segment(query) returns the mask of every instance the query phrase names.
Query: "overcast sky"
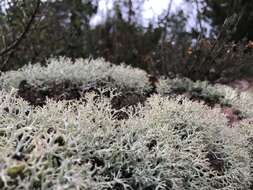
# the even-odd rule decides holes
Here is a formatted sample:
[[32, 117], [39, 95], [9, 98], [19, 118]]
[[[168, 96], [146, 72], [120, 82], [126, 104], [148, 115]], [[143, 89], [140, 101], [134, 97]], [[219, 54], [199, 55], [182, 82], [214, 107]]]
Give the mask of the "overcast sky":
[[[143, 8], [142, 16], [143, 20], [140, 20], [141, 24], [146, 25], [150, 22], [156, 23], [155, 22], [157, 21], [157, 17], [161, 14], [168, 8], [170, 1], [171, 0], [146, 0], [142, 8]], [[187, 25], [187, 29], [191, 29], [192, 27], [196, 27], [196, 8], [193, 4], [187, 3], [183, 0], [172, 0], [172, 5], [171, 10], [174, 11], [181, 9], [183, 9], [185, 13], [189, 16], [189, 21]], [[94, 26], [95, 25], [104, 21], [105, 21], [106, 17], [108, 13], [113, 7], [113, 2], [116, 0], [100, 0], [99, 3], [98, 14], [93, 17], [90, 23]], [[210, 30], [210, 26], [206, 23], [202, 24], [209, 30]], [[133, 1], [133, 5], [138, 3], [134, 3], [139, 1], [141, 0], [133, 0]], [[43, 0], [41, 1], [45, 1], [47, 0]]]
[[[151, 19], [155, 16], [159, 15], [160, 14], [165, 10], [168, 8], [170, 0], [147, 0], [144, 5], [144, 10], [143, 14], [146, 20], [147, 19]], [[181, 6], [183, 6], [183, 0], [174, 0], [172, 6], [172, 10], [174, 11]]]
[[[144, 20], [142, 21], [144, 25], [150, 22], [151, 21], [156, 21], [158, 16], [159, 15], [168, 8], [170, 0], [146, 0], [144, 5], [143, 7], [143, 11], [142, 15]], [[188, 29], [195, 25], [196, 11], [194, 10], [196, 10], [194, 6], [188, 3], [187, 4], [182, 0], [174, 0], [172, 6], [172, 11], [175, 11], [181, 8], [182, 9], [183, 8], [186, 13], [190, 16], [188, 25]], [[99, 5], [99, 14], [98, 14], [92, 18], [91, 24], [93, 25], [97, 23], [103, 22], [106, 17], [108, 10], [112, 9], [113, 5], [113, 0], [100, 0]]]

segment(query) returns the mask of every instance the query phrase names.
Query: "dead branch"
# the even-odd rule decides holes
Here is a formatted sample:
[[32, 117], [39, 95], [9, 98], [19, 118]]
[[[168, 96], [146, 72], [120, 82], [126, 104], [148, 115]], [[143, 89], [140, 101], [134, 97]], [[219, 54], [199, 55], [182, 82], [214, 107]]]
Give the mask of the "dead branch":
[[35, 20], [36, 15], [39, 9], [41, 2], [41, 0], [37, 0], [36, 6], [28, 22], [25, 27], [23, 32], [18, 36], [16, 40], [15, 40], [7, 47], [0, 51], [0, 57], [1, 57], [15, 50], [26, 36], [29, 31], [30, 30], [32, 25]]

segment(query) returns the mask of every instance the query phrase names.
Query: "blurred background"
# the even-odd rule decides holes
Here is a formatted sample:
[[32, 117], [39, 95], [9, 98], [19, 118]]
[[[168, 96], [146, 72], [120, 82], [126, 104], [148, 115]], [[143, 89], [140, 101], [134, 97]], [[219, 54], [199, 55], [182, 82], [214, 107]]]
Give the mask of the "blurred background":
[[182, 76], [187, 77], [193, 80], [206, 80], [225, 83], [235, 79], [251, 77], [253, 73], [253, 1], [247, 0], [0, 0], [0, 68], [2, 72], [19, 68], [27, 64], [40, 62], [45, 65], [47, 59], [51, 57], [64, 56], [72, 58], [94, 58], [101, 57], [115, 64], [123, 63], [146, 70], [151, 76], [164, 75], [169, 77]]

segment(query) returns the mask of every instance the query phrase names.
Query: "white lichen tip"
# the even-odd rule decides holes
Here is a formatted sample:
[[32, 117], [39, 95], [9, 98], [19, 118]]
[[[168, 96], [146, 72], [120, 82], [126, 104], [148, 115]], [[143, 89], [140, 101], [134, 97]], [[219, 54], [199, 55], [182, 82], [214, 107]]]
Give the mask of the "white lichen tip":
[[121, 121], [114, 119], [114, 114], [118, 112], [110, 106], [110, 98], [103, 97], [95, 99], [96, 93], [86, 94], [83, 100], [67, 102], [68, 101], [55, 102], [49, 99], [45, 106], [33, 108], [23, 101], [15, 96], [15, 92], [9, 93], [0, 90], [0, 189], [9, 190], [37, 189], [48, 190], [61, 189], [65, 190], [72, 189], [80, 190], [129, 189], [139, 190], [148, 189], [194, 190], [199, 189], [222, 189], [226, 190], [249, 189], [252, 178], [252, 172], [250, 168], [252, 164], [252, 146], [246, 145], [249, 137], [242, 135], [247, 131], [228, 130], [226, 118], [219, 110], [189, 100], [182, 97], [171, 99], [157, 95], [151, 97], [144, 106], [139, 105], [135, 115], [129, 114], [129, 119]]
[[121, 64], [122, 65], [114, 65], [108, 62], [101, 58], [96, 60], [90, 59], [78, 59], [73, 62], [70, 58], [61, 57], [59, 58], [52, 58], [48, 60], [46, 66], [42, 66], [39, 64], [31, 65], [27, 65], [17, 71], [10, 71], [2, 74], [0, 78], [0, 84], [1, 88], [8, 89], [13, 88], [18, 88], [21, 81], [26, 80], [30, 84], [36, 87], [50, 83], [60, 83], [66, 81], [66, 80], [86, 86], [88, 83], [100, 81], [105, 81], [109, 78], [113, 80], [113, 81], [107, 85], [117, 85], [118, 87], [135, 89], [136, 91], [140, 91], [142, 92], [148, 90], [150, 86], [148, 79], [147, 73], [142, 70]]

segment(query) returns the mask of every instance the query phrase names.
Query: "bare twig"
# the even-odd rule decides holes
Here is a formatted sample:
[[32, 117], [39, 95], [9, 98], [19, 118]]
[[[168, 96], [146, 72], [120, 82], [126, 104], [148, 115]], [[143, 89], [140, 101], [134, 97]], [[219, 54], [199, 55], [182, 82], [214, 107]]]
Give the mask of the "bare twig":
[[29, 21], [26, 25], [23, 32], [17, 37], [17, 39], [12, 42], [9, 46], [4, 49], [0, 51], [0, 55], [1, 57], [11, 52], [12, 51], [14, 51], [26, 36], [29, 31], [30, 30], [33, 23], [35, 19], [37, 13], [39, 9], [41, 2], [40, 0], [37, 0], [36, 6], [31, 16]]
[[196, 19], [198, 22], [201, 34], [201, 38], [204, 34], [204, 29], [202, 23], [202, 14], [200, 9], [198, 0], [195, 0], [195, 2], [197, 10], [197, 19]]
[[[167, 12], [165, 16], [165, 17], [160, 21], [164, 23], [163, 33], [161, 39], [161, 52], [163, 56], [162, 57], [162, 65], [165, 66], [166, 66], [165, 61], [166, 63], [165, 58], [165, 44], [168, 32], [168, 18], [170, 18], [172, 5], [173, 4], [173, 0], [169, 0], [171, 1], [169, 2]], [[162, 70], [166, 71], [167, 69], [165, 68]]]

